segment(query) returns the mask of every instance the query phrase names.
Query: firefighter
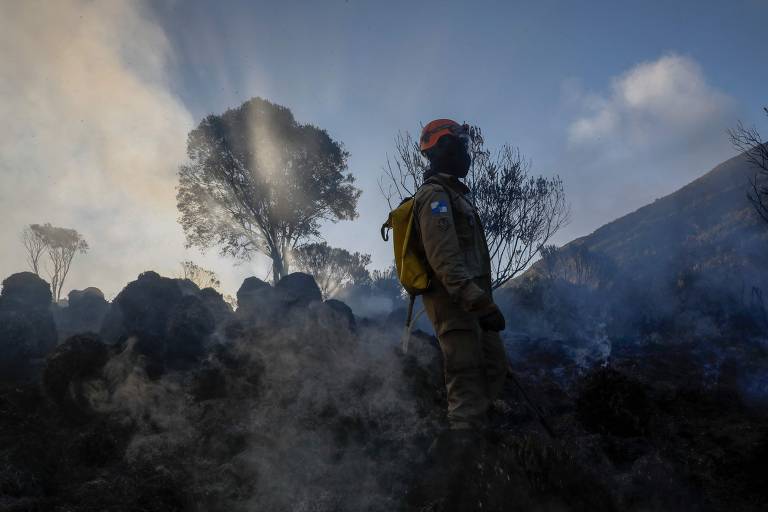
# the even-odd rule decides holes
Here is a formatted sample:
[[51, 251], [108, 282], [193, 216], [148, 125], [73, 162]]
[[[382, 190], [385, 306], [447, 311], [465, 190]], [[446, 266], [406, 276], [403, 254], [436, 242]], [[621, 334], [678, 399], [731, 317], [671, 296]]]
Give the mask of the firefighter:
[[448, 406], [448, 418], [451, 430], [482, 430], [487, 424], [489, 406], [502, 390], [507, 370], [507, 359], [499, 334], [505, 327], [505, 319], [493, 299], [491, 285], [491, 263], [484, 231], [466, 185], [461, 180], [467, 176], [471, 163], [468, 127], [447, 119], [439, 119], [426, 124], [420, 138], [420, 150], [430, 163], [424, 182], [414, 197], [414, 213], [418, 232], [431, 275], [430, 289], [422, 296], [425, 309], [433, 325], [443, 353]]

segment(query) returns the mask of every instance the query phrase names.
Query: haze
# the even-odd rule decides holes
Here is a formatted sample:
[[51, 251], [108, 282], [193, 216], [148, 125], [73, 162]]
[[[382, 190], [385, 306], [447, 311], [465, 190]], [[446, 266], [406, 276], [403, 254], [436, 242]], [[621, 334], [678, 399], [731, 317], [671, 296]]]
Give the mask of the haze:
[[80, 230], [92, 249], [74, 263], [65, 291], [97, 285], [110, 298], [145, 269], [175, 276], [182, 259], [190, 259], [219, 273], [224, 293], [233, 293], [247, 275], [267, 276], [269, 265], [265, 257], [241, 264], [216, 255], [185, 248], [175, 200], [176, 171], [185, 158], [186, 135], [207, 113], [219, 113], [257, 95], [290, 108], [300, 122], [321, 126], [350, 151], [349, 167], [363, 192], [356, 221], [327, 225], [322, 234], [331, 245], [372, 254], [374, 269], [389, 266], [391, 248], [379, 239], [378, 228], [388, 211], [376, 183], [398, 130], [418, 131], [421, 124], [435, 117], [450, 117], [482, 126], [491, 146], [511, 142], [533, 161], [533, 173], [562, 175], [572, 212], [570, 224], [558, 234], [556, 242], [563, 244], [684, 185], [735, 153], [724, 131], [738, 121], [759, 123], [768, 71], [762, 63], [768, 4], [757, 1], [728, 2], [642, 3], [590, 2], [588, 7], [562, 2], [251, 2], [161, 2], [9, 1], [0, 2], [0, 233], [4, 249], [0, 255], [0, 276], [27, 269], [18, 236], [26, 224], [48, 222]]

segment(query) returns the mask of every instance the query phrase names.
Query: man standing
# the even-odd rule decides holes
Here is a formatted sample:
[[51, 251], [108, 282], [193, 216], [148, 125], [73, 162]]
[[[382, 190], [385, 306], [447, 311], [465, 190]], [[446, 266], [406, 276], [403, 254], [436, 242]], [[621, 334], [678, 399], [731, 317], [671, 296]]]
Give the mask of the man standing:
[[491, 262], [483, 228], [469, 195], [469, 188], [459, 180], [466, 177], [471, 164], [468, 127], [447, 119], [439, 119], [426, 124], [420, 138], [420, 150], [430, 163], [424, 182], [415, 195], [414, 209], [417, 228], [431, 274], [431, 287], [422, 297], [426, 312], [434, 327], [443, 353], [448, 406], [448, 418], [451, 430], [479, 430], [487, 426], [489, 405], [501, 393], [507, 370], [507, 361], [499, 333], [505, 326], [505, 319], [493, 301], [491, 285]]

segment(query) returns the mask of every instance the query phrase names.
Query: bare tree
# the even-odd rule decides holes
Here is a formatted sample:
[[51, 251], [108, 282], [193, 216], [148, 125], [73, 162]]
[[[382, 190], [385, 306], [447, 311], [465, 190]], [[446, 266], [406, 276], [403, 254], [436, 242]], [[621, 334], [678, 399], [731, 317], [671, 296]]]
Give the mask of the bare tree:
[[39, 276], [40, 262], [41, 257], [46, 248], [46, 244], [39, 225], [33, 224], [24, 228], [21, 234], [21, 239], [25, 249], [27, 261], [32, 271]]
[[[759, 132], [754, 126], [746, 128], [740, 120], [736, 128], [728, 130], [729, 137], [734, 147], [745, 154], [747, 161], [757, 168], [754, 175], [750, 180], [750, 190], [747, 194], [748, 199], [753, 205], [756, 211], [764, 221], [768, 223], [768, 142], [763, 140]], [[768, 115], [768, 107], [763, 107], [764, 112]]]
[[562, 280], [575, 285], [583, 286], [595, 289], [608, 283], [614, 277], [616, 270], [615, 265], [611, 258], [601, 253], [592, 251], [584, 245], [576, 245], [570, 244], [558, 249], [554, 244], [544, 246], [541, 250], [541, 265], [540, 270], [543, 277], [551, 281]]
[[559, 270], [559, 257], [557, 244], [547, 244], [540, 249], [541, 259], [541, 271], [544, 278], [551, 281], [558, 278]]
[[30, 225], [30, 229], [38, 233], [44, 244], [49, 259], [46, 266], [50, 281], [53, 299], [58, 301], [74, 257], [78, 253], [85, 253], [90, 248], [80, 233], [73, 229], [57, 227], [47, 223], [43, 225], [34, 224]]
[[314, 276], [324, 298], [333, 297], [343, 286], [353, 284], [361, 284], [370, 280], [370, 274], [366, 268], [371, 260], [370, 255], [357, 252], [351, 253], [344, 249], [331, 247], [326, 242], [305, 244], [298, 247], [293, 253], [293, 257], [299, 269]]
[[423, 174], [429, 167], [429, 163], [421, 154], [418, 143], [407, 131], [398, 133], [395, 138], [395, 155], [392, 161], [388, 155], [383, 171], [378, 181], [380, 191], [387, 201], [390, 208], [396, 207], [395, 200], [399, 201], [407, 197], [415, 195], [417, 190], [423, 182]]
[[567, 221], [568, 211], [562, 181], [559, 177], [548, 178], [529, 176], [530, 163], [524, 160], [517, 149], [505, 145], [493, 156], [480, 160], [481, 167], [469, 176], [475, 205], [484, 227], [489, 248], [493, 272], [492, 285], [494, 289], [501, 286], [528, 266], [540, 250]]
[[205, 249], [216, 245], [223, 254], [249, 259], [258, 251], [272, 259], [272, 276], [275, 283], [288, 272], [288, 255], [299, 243], [318, 236], [321, 222], [355, 218], [360, 191], [354, 187], [354, 176], [346, 172], [348, 152], [324, 130], [311, 125], [298, 124], [289, 109], [257, 97], [220, 115], [209, 115], [189, 134], [187, 148], [190, 163], [180, 166], [177, 204], [188, 245]]
[[371, 274], [371, 278], [368, 284], [369, 288], [374, 292], [388, 297], [395, 301], [403, 301], [409, 299], [408, 293], [401, 285], [397, 273], [396, 267], [394, 264], [384, 270], [375, 269]]
[[182, 271], [181, 276], [184, 279], [188, 279], [197, 285], [200, 289], [207, 288], [211, 288], [218, 289], [220, 286], [220, 282], [215, 272], [204, 268], [188, 260], [181, 262]]
[[[550, 178], [530, 176], [531, 163], [523, 158], [518, 149], [506, 144], [494, 152], [486, 148], [481, 129], [473, 126], [470, 130], [472, 163], [466, 182], [471, 191], [471, 197], [485, 230], [492, 262], [492, 285], [494, 289], [500, 287], [528, 266], [540, 250], [567, 221], [569, 212], [565, 197], [562, 180], [557, 176]], [[388, 158], [379, 181], [380, 191], [392, 208], [397, 201], [414, 194], [423, 181], [423, 175], [429, 164], [421, 154], [417, 142], [409, 133], [405, 132], [397, 135], [395, 139], [395, 155], [392, 160]]]

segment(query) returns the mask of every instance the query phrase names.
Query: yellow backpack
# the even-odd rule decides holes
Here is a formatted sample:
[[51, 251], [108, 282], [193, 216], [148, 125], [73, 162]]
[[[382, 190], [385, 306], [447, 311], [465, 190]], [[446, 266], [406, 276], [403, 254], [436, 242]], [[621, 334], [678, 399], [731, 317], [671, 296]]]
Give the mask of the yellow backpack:
[[418, 243], [414, 219], [414, 197], [408, 197], [403, 200], [398, 207], [391, 211], [386, 221], [381, 228], [381, 235], [384, 241], [389, 241], [388, 230], [392, 229], [395, 262], [398, 278], [402, 286], [412, 297], [424, 293], [429, 287], [430, 281], [428, 267]]

